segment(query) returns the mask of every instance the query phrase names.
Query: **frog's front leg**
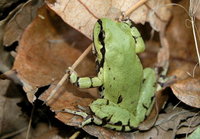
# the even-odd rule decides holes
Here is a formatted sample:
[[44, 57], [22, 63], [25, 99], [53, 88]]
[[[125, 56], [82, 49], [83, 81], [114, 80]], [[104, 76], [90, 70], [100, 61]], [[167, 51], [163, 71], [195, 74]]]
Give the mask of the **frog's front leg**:
[[154, 70], [150, 68], [145, 68], [144, 71], [143, 77], [143, 81], [140, 93], [140, 98], [138, 102], [137, 112], [136, 116], [139, 116], [137, 117], [141, 122], [146, 118], [144, 117], [148, 116], [151, 111], [152, 108], [155, 100], [154, 97], [155, 99], [156, 85], [156, 74]]
[[[102, 77], [103, 69], [100, 69], [100, 72], [99, 72], [97, 77], [78, 77], [77, 73], [70, 67], [69, 68], [68, 73], [69, 71], [69, 76], [70, 82], [74, 84], [80, 88], [87, 88], [98, 87], [102, 86], [103, 82]], [[85, 113], [87, 112], [80, 111], [76, 111], [68, 109], [64, 109], [56, 112], [64, 112], [69, 113], [83, 117], [84, 121], [81, 123], [80, 127], [84, 127], [83, 126], [92, 122], [94, 122], [98, 124], [101, 124], [102, 122], [102, 120], [92, 115]]]
[[78, 77], [77, 73], [71, 68], [69, 66], [69, 78], [71, 83], [74, 84], [80, 88], [89, 88], [98, 87], [102, 86], [103, 83], [102, 78], [103, 80], [102, 76], [103, 78], [102, 74], [102, 72], [103, 74], [102, 69], [99, 71], [101, 72], [99, 72], [97, 77]]

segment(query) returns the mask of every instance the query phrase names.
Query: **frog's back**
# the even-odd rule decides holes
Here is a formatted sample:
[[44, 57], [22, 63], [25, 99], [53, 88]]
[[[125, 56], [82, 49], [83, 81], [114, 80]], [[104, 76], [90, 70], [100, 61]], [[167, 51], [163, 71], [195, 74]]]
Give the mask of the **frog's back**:
[[104, 71], [104, 92], [104, 98], [105, 98], [131, 111], [135, 111], [136, 108], [132, 107], [137, 105], [138, 104], [133, 104], [138, 102], [139, 95], [142, 80], [143, 72], [143, 68], [138, 57], [137, 56], [135, 52], [135, 41], [131, 34], [130, 29], [130, 28], [127, 24], [119, 22], [115, 22], [109, 19], [105, 19], [105, 20], [109, 20], [111, 21], [103, 22], [103, 27], [105, 31], [106, 29], [105, 35], [104, 42], [106, 42], [104, 47], [105, 47], [104, 63], [103, 67]]

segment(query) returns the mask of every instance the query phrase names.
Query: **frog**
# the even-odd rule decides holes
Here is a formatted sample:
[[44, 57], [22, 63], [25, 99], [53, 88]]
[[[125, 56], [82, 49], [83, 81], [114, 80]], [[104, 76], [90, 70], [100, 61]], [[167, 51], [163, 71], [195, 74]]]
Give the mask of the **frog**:
[[77, 73], [73, 69], [69, 67], [69, 78], [70, 82], [80, 88], [98, 88], [101, 97], [94, 101], [89, 105], [90, 110], [92, 111], [92, 115], [82, 111], [76, 111], [68, 109], [62, 110], [65, 112], [81, 116], [85, 119], [80, 126], [82, 127], [86, 125], [91, 123], [111, 129], [119, 131], [130, 131], [138, 128], [139, 124], [144, 121], [151, 111], [155, 101], [156, 83], [156, 73], [154, 69], [150, 68], [143, 68], [143, 66], [138, 55], [138, 54], [143, 52], [145, 49], [145, 45], [140, 33], [131, 20], [117, 21], [107, 18], [100, 18], [95, 24], [93, 32], [93, 52], [96, 56], [97, 76], [95, 77], [79, 77]]

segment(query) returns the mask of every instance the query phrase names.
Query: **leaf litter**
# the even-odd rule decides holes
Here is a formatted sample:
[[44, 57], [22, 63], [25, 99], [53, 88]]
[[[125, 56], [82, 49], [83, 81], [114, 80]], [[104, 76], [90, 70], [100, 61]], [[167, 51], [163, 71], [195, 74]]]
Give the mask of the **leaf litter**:
[[[126, 11], [129, 7], [137, 2], [137, 0], [129, 1], [83, 1], [79, 0], [75, 1], [58, 1], [53, 3], [48, 2], [48, 7], [45, 5], [39, 9], [37, 15], [29, 25], [25, 27], [22, 35], [18, 34], [16, 38], [20, 36], [19, 45], [17, 48], [17, 53], [12, 70], [16, 71], [17, 77], [21, 81], [31, 103], [36, 99], [35, 94], [39, 88], [50, 85], [40, 98], [41, 100], [45, 100], [61, 78], [65, 73], [67, 67], [70, 67], [92, 41], [77, 32], [80, 32], [91, 39], [93, 26], [98, 18], [109, 16], [111, 18], [119, 17], [119, 11]], [[132, 13], [130, 17], [134, 22], [143, 24], [148, 21], [153, 29], [160, 32], [160, 41], [155, 38], [148, 40], [147, 47], [147, 51], [141, 55], [142, 61], [148, 65], [152, 66], [155, 62], [152, 57], [156, 58], [156, 54], [158, 53], [157, 65], [162, 66], [169, 62], [169, 76], [176, 76], [176, 82], [170, 86], [175, 95], [174, 97], [169, 96], [171, 90], [161, 91], [161, 96], [165, 94], [164, 99], [158, 99], [160, 110], [169, 97], [168, 104], [165, 107], [164, 111], [153, 121], [154, 126], [150, 123], [153, 127], [149, 130], [145, 132], [134, 132], [126, 133], [114, 131], [93, 125], [82, 127], [85, 131], [94, 136], [101, 138], [148, 138], [146, 137], [158, 138], [164, 136], [171, 138], [183, 134], [187, 134], [193, 131], [199, 125], [198, 120], [193, 120], [192, 124], [190, 120], [199, 118], [199, 114], [195, 112], [191, 112], [183, 106], [172, 107], [170, 101], [176, 97], [190, 106], [199, 108], [199, 99], [198, 68], [194, 71], [195, 75], [194, 77], [189, 76], [188, 72], [192, 73], [195, 66], [196, 56], [191, 28], [188, 28], [185, 23], [187, 20], [188, 16], [182, 9], [175, 6], [171, 7], [165, 6], [171, 2], [166, 0], [160, 3], [155, 0], [150, 0]], [[78, 105], [86, 107], [94, 100], [99, 97], [96, 89], [79, 89], [66, 82], [57, 92], [56, 94], [47, 104], [52, 111], [68, 108], [78, 110]], [[79, 75], [86, 76], [90, 76], [95, 75], [95, 68], [94, 57], [90, 54], [76, 69]], [[56, 117], [67, 125], [78, 126], [82, 120], [80, 117], [71, 115], [66, 113], [58, 113]], [[186, 7], [189, 4], [183, 0], [179, 3]], [[10, 44], [17, 40], [6, 38], [9, 40], [3, 42], [12, 42], [5, 44]], [[76, 32], [66, 24], [68, 24], [76, 29]], [[108, 14], [114, 9], [114, 14]], [[188, 114], [182, 114], [183, 111]], [[153, 113], [155, 118], [156, 113]], [[198, 28], [198, 21], [196, 25]]]

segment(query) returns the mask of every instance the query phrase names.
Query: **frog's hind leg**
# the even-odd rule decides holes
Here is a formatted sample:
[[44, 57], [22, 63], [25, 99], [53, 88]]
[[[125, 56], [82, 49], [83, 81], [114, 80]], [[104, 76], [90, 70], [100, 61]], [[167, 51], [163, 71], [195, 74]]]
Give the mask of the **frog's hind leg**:
[[140, 98], [138, 102], [137, 112], [136, 116], [137, 114], [139, 121], [143, 121], [144, 120], [146, 116], [148, 116], [151, 111], [152, 108], [155, 100], [154, 97], [155, 99], [156, 85], [156, 75], [154, 70], [150, 68], [146, 68], [144, 69], [143, 80], [142, 87], [140, 92], [141, 94], [140, 93]]
[[55, 111], [56, 112], [62, 112], [69, 113], [75, 115], [80, 116], [85, 120], [78, 126], [81, 127], [82, 127], [88, 124], [93, 123], [98, 124], [96, 125], [101, 125], [105, 127], [109, 127], [108, 128], [112, 127], [112, 129], [118, 130], [116, 129], [120, 130], [121, 128], [117, 126], [113, 126], [109, 124], [104, 124], [103, 120], [102, 120], [97, 117], [93, 115], [90, 115], [85, 112], [80, 111], [76, 111], [68, 109], [61, 109], [63, 110]]
[[[119, 131], [129, 131], [137, 127], [139, 123], [139, 122], [133, 114], [124, 108], [121, 107], [117, 104], [110, 101], [106, 99], [96, 99], [90, 106], [90, 107], [95, 116], [93, 117], [95, 117], [93, 122], [98, 125]], [[98, 122], [94, 120], [98, 118], [99, 119]]]
[[90, 107], [94, 114], [94, 115], [89, 114], [85, 112], [80, 111], [76, 111], [68, 109], [65, 109], [57, 111], [55, 112], [65, 112], [83, 117], [84, 121], [78, 126], [81, 127], [91, 123], [96, 123], [94, 124], [99, 125], [111, 129], [119, 131], [129, 131], [136, 127], [135, 125], [138, 125], [139, 122], [137, 120], [133, 120], [136, 118], [128, 111], [120, 107], [116, 104], [108, 101], [109, 100], [103, 99], [98, 99], [92, 103]]

